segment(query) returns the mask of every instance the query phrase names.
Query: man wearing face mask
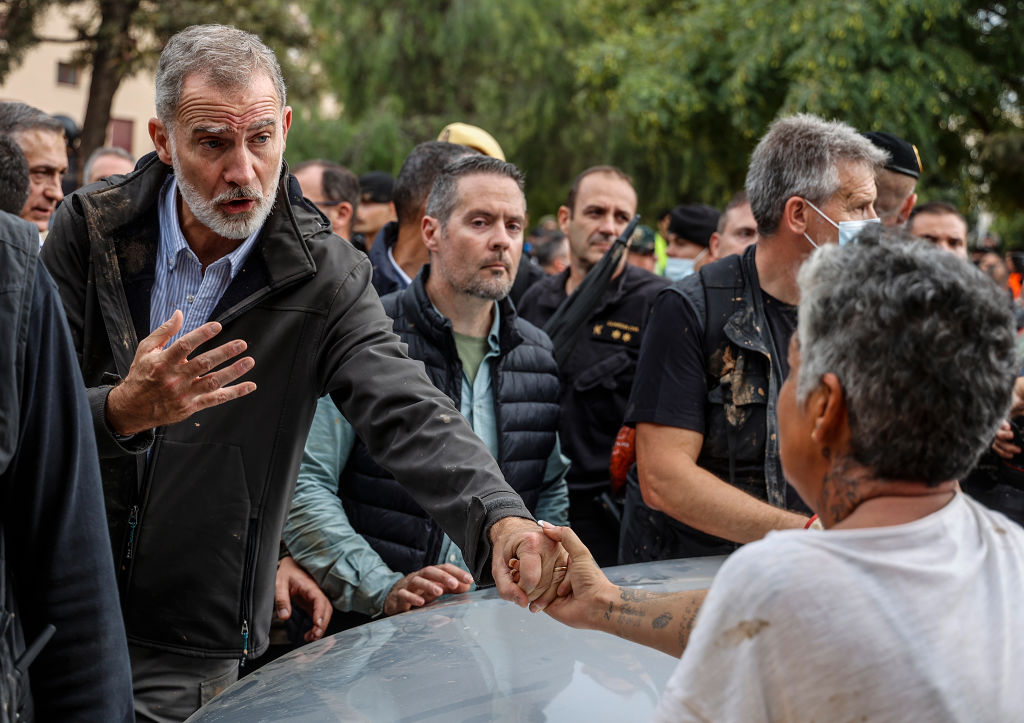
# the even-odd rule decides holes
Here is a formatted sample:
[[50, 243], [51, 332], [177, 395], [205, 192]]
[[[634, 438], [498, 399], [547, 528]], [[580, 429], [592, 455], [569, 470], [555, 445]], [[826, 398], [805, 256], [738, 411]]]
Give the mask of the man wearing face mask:
[[745, 186], [761, 240], [741, 254], [712, 263], [661, 292], [654, 306], [638, 363], [637, 376], [647, 382], [634, 387], [626, 412], [626, 422], [636, 425], [637, 463], [629, 475], [618, 561], [625, 562], [727, 553], [774, 530], [805, 525], [807, 509], [783, 476], [778, 454], [776, 407], [778, 391], [789, 370], [785, 351], [796, 325], [797, 270], [816, 247], [829, 243], [846, 243], [879, 224], [873, 206], [876, 194], [874, 176], [888, 156], [847, 125], [806, 114], [777, 119], [754, 150]]
[[665, 277], [672, 281], [677, 281], [695, 272], [707, 257], [710, 238], [717, 228], [720, 215], [718, 210], [704, 204], [686, 204], [677, 206], [670, 212], [666, 252], [668, 256], [664, 272]]

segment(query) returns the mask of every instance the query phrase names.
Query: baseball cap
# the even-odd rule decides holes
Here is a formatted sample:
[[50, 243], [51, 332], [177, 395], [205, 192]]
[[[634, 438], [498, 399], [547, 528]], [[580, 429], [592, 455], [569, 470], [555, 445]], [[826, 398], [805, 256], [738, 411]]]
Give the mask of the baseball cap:
[[455, 122], [444, 127], [436, 140], [464, 145], [474, 149], [485, 155], [504, 161], [506, 160], [503, 150], [494, 137], [481, 128], [461, 122]]

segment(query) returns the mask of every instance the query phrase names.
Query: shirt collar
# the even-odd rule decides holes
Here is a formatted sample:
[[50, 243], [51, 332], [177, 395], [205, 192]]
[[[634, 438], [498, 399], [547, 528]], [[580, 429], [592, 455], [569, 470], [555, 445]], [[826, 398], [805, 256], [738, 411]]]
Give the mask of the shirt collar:
[[[160, 200], [158, 207], [160, 234], [158, 245], [158, 257], [172, 269], [182, 251], [198, 260], [181, 231], [180, 220], [177, 213], [177, 184], [175, 175], [171, 173], [167, 177], [160, 192]], [[260, 227], [233, 251], [210, 265], [227, 264], [230, 279], [234, 279], [263, 227]]]
[[393, 248], [392, 246], [387, 246], [387, 256], [398, 278], [407, 286], [411, 284], [412, 280], [398, 264], [395, 260], [392, 252]]

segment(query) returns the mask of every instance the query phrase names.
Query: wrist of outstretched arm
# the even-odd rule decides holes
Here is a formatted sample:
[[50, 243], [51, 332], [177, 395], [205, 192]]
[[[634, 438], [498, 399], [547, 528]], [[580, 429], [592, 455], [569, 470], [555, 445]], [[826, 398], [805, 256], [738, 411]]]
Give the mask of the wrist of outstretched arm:
[[586, 626], [590, 629], [614, 632], [613, 624], [616, 619], [616, 609], [621, 602], [622, 588], [608, 582], [599, 588], [598, 592], [594, 596], [586, 615]]

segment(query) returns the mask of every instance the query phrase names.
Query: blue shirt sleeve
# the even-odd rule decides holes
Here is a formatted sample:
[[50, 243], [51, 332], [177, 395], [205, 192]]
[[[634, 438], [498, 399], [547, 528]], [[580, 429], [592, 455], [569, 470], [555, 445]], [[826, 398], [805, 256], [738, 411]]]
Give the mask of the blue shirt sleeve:
[[282, 538], [293, 558], [306, 569], [339, 611], [354, 611], [373, 616], [382, 613], [387, 595], [395, 583], [403, 577], [401, 573], [394, 572], [350, 524], [338, 494], [339, 479], [355, 443], [355, 432], [328, 396], [319, 401], [304, 451], [292, 504]]
[[570, 466], [570, 460], [562, 454], [559, 439], [556, 434], [555, 443], [547, 462], [544, 480], [544, 487], [540, 495], [534, 512], [536, 519], [545, 521], [558, 526], [567, 526], [569, 522], [568, 514], [569, 508], [569, 497], [565, 476]]

